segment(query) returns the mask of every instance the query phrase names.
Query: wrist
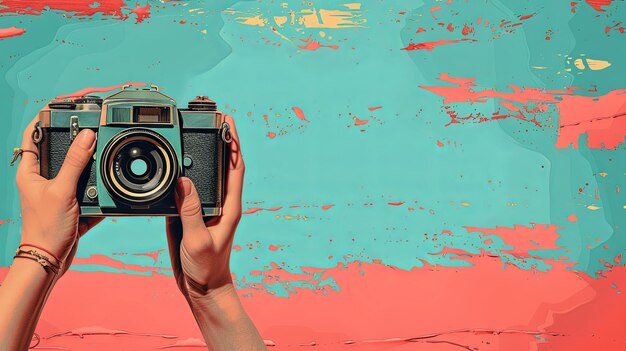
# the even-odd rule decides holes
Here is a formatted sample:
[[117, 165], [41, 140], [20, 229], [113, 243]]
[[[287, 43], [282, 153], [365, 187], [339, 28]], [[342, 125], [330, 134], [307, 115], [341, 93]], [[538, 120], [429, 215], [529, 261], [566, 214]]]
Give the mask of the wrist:
[[188, 298], [189, 305], [196, 319], [201, 325], [201, 330], [204, 323], [210, 323], [207, 321], [223, 321], [228, 323], [238, 321], [245, 313], [236, 290], [232, 282], [213, 289], [202, 295], [190, 294]]

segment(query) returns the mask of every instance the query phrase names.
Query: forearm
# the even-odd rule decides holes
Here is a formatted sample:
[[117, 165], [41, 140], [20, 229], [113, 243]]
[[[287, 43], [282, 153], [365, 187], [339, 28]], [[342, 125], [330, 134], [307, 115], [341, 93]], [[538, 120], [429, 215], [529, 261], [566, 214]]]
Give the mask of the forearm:
[[0, 287], [0, 350], [25, 350], [29, 347], [33, 333], [47, 297], [53, 286], [54, 275], [44, 270], [41, 265], [28, 259], [16, 258]]
[[202, 297], [189, 297], [190, 306], [201, 330], [206, 343], [211, 351], [234, 350], [267, 350], [264, 343], [256, 328], [246, 313], [232, 284], [228, 284], [217, 289]]

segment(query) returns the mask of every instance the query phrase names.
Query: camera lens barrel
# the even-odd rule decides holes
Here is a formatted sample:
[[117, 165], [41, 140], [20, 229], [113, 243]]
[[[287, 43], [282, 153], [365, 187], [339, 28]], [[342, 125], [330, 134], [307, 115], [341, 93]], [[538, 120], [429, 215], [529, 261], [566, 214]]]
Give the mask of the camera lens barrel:
[[140, 205], [145, 206], [160, 200], [171, 191], [180, 171], [174, 150], [168, 141], [159, 134], [151, 130], [143, 128], [131, 128], [116, 134], [107, 144], [103, 150], [100, 167], [103, 184], [113, 199], [128, 205]]

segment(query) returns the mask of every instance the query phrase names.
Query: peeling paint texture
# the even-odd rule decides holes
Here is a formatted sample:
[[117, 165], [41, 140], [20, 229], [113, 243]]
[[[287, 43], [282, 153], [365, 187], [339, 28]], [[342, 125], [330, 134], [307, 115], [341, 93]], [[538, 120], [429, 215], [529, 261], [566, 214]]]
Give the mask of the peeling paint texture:
[[[23, 128], [50, 98], [91, 92], [101, 95], [124, 84], [154, 83], [183, 106], [197, 95], [207, 95], [236, 120], [246, 162], [243, 213], [231, 253], [233, 279], [245, 305], [269, 348], [276, 350], [623, 350], [626, 344], [626, 270], [623, 257], [626, 246], [626, 146], [626, 3], [612, 0], [550, 1], [330, 1], [168, 1], [0, 0], [0, 107], [2, 151], [0, 155], [0, 280], [4, 277], [20, 239], [21, 223], [14, 168], [8, 166], [13, 146], [19, 145]], [[195, 322], [172, 277], [163, 217], [120, 218], [108, 218], [82, 238], [73, 267], [53, 291], [36, 331], [42, 348], [65, 350], [192, 350], [206, 348]]]

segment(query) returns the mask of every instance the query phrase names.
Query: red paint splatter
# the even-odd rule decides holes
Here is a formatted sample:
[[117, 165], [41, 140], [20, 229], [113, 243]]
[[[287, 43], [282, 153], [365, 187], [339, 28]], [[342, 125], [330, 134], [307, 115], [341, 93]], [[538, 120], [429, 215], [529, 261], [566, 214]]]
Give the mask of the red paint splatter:
[[437, 146], [439, 147], [443, 147], [444, 145], [441, 141], [437, 140]]
[[419, 33], [426, 32], [426, 30], [424, 28], [420, 27], [416, 30], [416, 34]]
[[365, 119], [360, 119], [356, 117], [353, 118], [355, 122], [354, 124], [355, 126], [364, 125], [368, 123], [370, 121]]
[[241, 251], [242, 249], [240, 245], [234, 245], [233, 248], [235, 251]]
[[567, 148], [570, 144], [577, 148], [580, 135], [587, 133], [587, 145], [591, 148], [599, 148], [614, 149], [623, 142], [626, 135], [626, 89], [612, 91], [602, 96], [563, 96], [561, 101], [556, 104], [559, 111], [559, 132], [556, 147]]
[[276, 251], [282, 246], [280, 245], [274, 245], [270, 244], [268, 248], [271, 251]]
[[135, 256], [144, 256], [149, 257], [153, 259], [155, 264], [158, 263], [158, 258], [161, 252], [162, 252], [166, 249], [161, 249], [153, 252], [143, 253], [136, 253], [132, 255]]
[[577, 222], [577, 216], [574, 214], [572, 214], [568, 216], [567, 219], [568, 220], [571, 222]]
[[381, 106], [376, 106], [372, 107], [368, 107], [368, 110], [371, 111], [377, 110], [383, 107]]
[[438, 46], [442, 45], [460, 43], [458, 42], [467, 41], [476, 42], [476, 39], [463, 38], [456, 40], [440, 40], [432, 42], [411, 43], [406, 47], [400, 50], [423, 50], [432, 51], [432, 49]]
[[333, 204], [328, 204], [330, 205], [325, 205], [321, 207], [322, 209], [323, 210], [327, 210], [333, 207], [334, 206], [336, 205]]
[[25, 29], [14, 27], [11, 27], [7, 28], [0, 28], [0, 39], [2, 39], [12, 37], [19, 36], [25, 33], [26, 31]]
[[443, 8], [440, 6], [432, 6], [430, 9], [431, 15], [433, 19], [437, 20], [437, 17], [435, 16], [435, 12], [440, 10]]
[[406, 202], [388, 202], [388, 205], [393, 206], [400, 206], [404, 204]]
[[99, 265], [113, 268], [121, 270], [126, 270], [136, 272], [141, 272], [162, 273], [165, 271], [171, 271], [171, 268], [161, 267], [150, 267], [133, 264], [128, 264], [118, 260], [111, 258], [107, 256], [97, 254], [91, 256], [87, 258], [74, 258], [72, 265]]
[[6, 220], [0, 220], [0, 225], [5, 224], [10, 222], [10, 220], [8, 219]]
[[506, 227], [487, 228], [463, 227], [470, 233], [481, 233], [479, 238], [482, 238], [493, 235], [498, 237], [503, 240], [506, 244], [513, 247], [513, 249], [505, 249], [501, 252], [509, 253], [517, 257], [529, 257], [532, 255], [527, 251], [540, 249], [544, 250], [549, 249], [556, 249], [561, 248], [555, 244], [560, 235], [556, 231], [559, 227], [555, 225], [532, 224], [530, 227], [518, 225], [514, 225], [512, 228]]
[[466, 24], [465, 23], [462, 30], [462, 34], [465, 36], [466, 36], [475, 30], [474, 29], [474, 28], [469, 26]]
[[[12, 0], [2, 0], [3, 9], [0, 9], [0, 13], [13, 13], [31, 15], [38, 15], [47, 10], [55, 10], [73, 13], [77, 16], [91, 16], [97, 13], [101, 13], [108, 16], [115, 16], [122, 19], [122, 10], [126, 5], [123, 0], [116, 0], [97, 2], [91, 0], [40, 0], [34, 1]], [[91, 6], [96, 3], [99, 6]]]
[[272, 132], [268, 132], [267, 135], [270, 139], [273, 139], [276, 135], [276, 133]]
[[298, 118], [304, 121], [309, 122], [310, 122], [305, 116], [302, 110], [298, 107], [292, 107], [292, 109]]
[[536, 13], [532, 13], [534, 14], [531, 14], [519, 16], [519, 19], [523, 21], [524, 20], [530, 19], [531, 18], [536, 15]]
[[[491, 118], [479, 114], [462, 117], [457, 116], [454, 111], [445, 106], [447, 113], [451, 118], [451, 122], [446, 125], [457, 123], [465, 119], [477, 119], [481, 122], [511, 117], [542, 125], [536, 119], [536, 114], [548, 111], [548, 105], [555, 105], [559, 115], [559, 132], [556, 147], [578, 146], [578, 136], [584, 133], [588, 134], [587, 143], [590, 148], [603, 148], [612, 149], [624, 141], [626, 134], [626, 89], [616, 90], [600, 96], [583, 96], [573, 95], [576, 88], [570, 88], [566, 90], [547, 90], [536, 88], [522, 88], [510, 85], [511, 92], [503, 92], [490, 89], [476, 90], [473, 78], [455, 78], [443, 73], [439, 79], [455, 86], [420, 86], [422, 88], [444, 97], [444, 104], [457, 103], [483, 103], [493, 99], [501, 99], [500, 104], [510, 110], [518, 110], [515, 114], [501, 114], [495, 110]], [[532, 119], [527, 118], [527, 114], [532, 115]], [[514, 104], [521, 104], [521, 108], [515, 105]], [[529, 104], [535, 105], [532, 109]]]
[[268, 211], [277, 211], [283, 208], [282, 206], [278, 206], [279, 207], [268, 208], [264, 210]]
[[301, 41], [308, 44], [304, 46], [298, 45], [297, 46], [298, 48], [306, 50], [313, 51], [324, 47], [333, 49], [337, 49], [340, 47], [336, 45], [323, 45], [314, 39], [313, 40], [311, 35], [306, 39], [298, 39]]
[[605, 6], [609, 6], [611, 4], [612, 0], [586, 0], [587, 3], [593, 8], [597, 11], [602, 12], [606, 11], [602, 8]]
[[449, 32], [454, 32], [454, 28], [452, 24], [453, 23], [449, 23], [446, 28]]
[[143, 20], [150, 17], [150, 5], [149, 3], [145, 5], [147, 6], [142, 7], [138, 7], [136, 8], [131, 11], [132, 13], [136, 14], [137, 18], [136, 19], [136, 23], [144, 22], [143, 21]]
[[242, 214], [252, 214], [263, 210], [263, 208], [251, 208], [247, 210]]

